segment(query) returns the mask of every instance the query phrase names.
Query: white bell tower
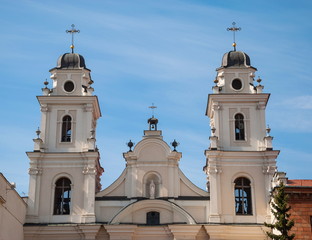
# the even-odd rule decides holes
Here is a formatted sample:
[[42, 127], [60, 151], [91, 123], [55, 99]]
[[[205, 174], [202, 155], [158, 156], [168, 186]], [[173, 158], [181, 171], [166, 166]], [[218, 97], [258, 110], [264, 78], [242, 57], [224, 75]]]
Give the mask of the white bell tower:
[[263, 87], [260, 83], [261, 79], [257, 80], [257, 87], [254, 81], [255, 73], [257, 69], [251, 66], [249, 57], [246, 53], [236, 50], [236, 45], [234, 41], [234, 50], [223, 55], [222, 64], [217, 70], [217, 75], [214, 82], [213, 93], [209, 94], [206, 114], [210, 119], [211, 132], [209, 149], [205, 151], [206, 163], [204, 169], [208, 177], [207, 187], [210, 192], [210, 212], [209, 221], [217, 223], [262, 223], [270, 218], [269, 201], [269, 195], [272, 177], [276, 169], [276, 159], [280, 151], [273, 150], [270, 129], [266, 128], [265, 115], [266, 106], [270, 95], [262, 92]]
[[92, 80], [88, 69], [82, 56], [72, 51], [72, 53], [65, 53], [59, 57], [56, 67], [50, 70], [53, 85], [50, 90], [47, 86], [49, 82], [45, 82], [46, 87], [42, 89], [43, 95], [37, 97], [41, 110], [41, 126], [37, 133], [38, 137], [34, 141], [34, 151], [26, 153], [30, 160], [29, 172], [30, 176], [27, 223], [64, 223], [68, 222], [79, 223], [95, 222], [95, 214], [94, 209], [95, 193], [101, 189], [100, 176], [103, 171], [99, 163], [100, 155], [96, 146], [96, 130], [97, 120], [101, 115], [100, 109], [97, 97], [93, 95]]

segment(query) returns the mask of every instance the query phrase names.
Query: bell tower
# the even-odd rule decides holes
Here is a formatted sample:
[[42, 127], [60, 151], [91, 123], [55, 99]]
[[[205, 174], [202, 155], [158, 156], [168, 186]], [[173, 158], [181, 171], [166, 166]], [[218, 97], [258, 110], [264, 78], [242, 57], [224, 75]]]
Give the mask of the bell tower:
[[221, 66], [216, 69], [217, 75], [214, 81], [213, 93], [209, 94], [206, 114], [210, 119], [211, 132], [209, 149], [205, 151], [206, 163], [204, 169], [208, 178], [207, 187], [210, 192], [210, 212], [209, 221], [217, 223], [262, 223], [270, 218], [269, 201], [269, 195], [272, 177], [276, 169], [276, 159], [280, 151], [273, 150], [270, 129], [266, 128], [265, 113], [266, 106], [270, 95], [262, 92], [263, 87], [259, 78], [256, 85], [254, 79], [257, 69], [251, 65], [250, 58], [246, 53], [236, 50], [236, 44], [234, 41], [234, 50], [224, 54]]
[[74, 53], [72, 44], [72, 53], [66, 53], [60, 56], [57, 61], [57, 66], [50, 70], [53, 83], [50, 89], [46, 80], [42, 96], [37, 97], [41, 111], [41, 125], [37, 132], [37, 137], [34, 141], [35, 145], [33, 151], [27, 153], [30, 160], [29, 174], [30, 176], [27, 223], [64, 223], [68, 222], [79, 223], [95, 222], [94, 202], [96, 193], [101, 189], [100, 176], [103, 171], [99, 161], [100, 155], [96, 146], [96, 129], [97, 121], [101, 114], [97, 97], [93, 95], [92, 80], [84, 59], [81, 55]]

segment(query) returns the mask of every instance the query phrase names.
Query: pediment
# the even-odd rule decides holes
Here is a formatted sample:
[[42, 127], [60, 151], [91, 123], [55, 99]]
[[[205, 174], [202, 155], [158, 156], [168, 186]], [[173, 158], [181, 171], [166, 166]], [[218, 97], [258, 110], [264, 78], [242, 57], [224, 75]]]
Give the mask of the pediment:
[[[165, 162], [172, 158], [172, 155], [176, 155], [177, 152], [173, 152], [170, 148], [167, 143], [160, 138], [154, 137], [156, 138], [145, 138], [141, 141], [134, 147], [133, 152], [128, 152], [124, 154], [126, 161], [134, 160], [144, 162]], [[177, 160], [181, 158], [181, 154], [178, 154]]]

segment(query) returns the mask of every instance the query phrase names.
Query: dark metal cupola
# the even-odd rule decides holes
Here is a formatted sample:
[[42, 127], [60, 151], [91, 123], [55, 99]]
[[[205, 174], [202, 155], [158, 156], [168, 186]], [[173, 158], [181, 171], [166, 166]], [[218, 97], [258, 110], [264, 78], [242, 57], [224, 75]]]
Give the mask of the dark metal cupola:
[[154, 117], [154, 114], [152, 117], [148, 119], [149, 129], [150, 130], [158, 131], [157, 130], [158, 119]]

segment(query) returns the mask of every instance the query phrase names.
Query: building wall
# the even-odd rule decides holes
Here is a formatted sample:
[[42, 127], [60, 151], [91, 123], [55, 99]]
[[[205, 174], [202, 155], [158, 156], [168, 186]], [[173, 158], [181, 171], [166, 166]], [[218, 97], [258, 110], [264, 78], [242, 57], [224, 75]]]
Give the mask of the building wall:
[[288, 183], [286, 189], [287, 194], [288, 192], [289, 200], [288, 202], [291, 207], [290, 213], [292, 214], [291, 218], [296, 222], [291, 232], [296, 234], [295, 240], [308, 239], [312, 239], [312, 180], [288, 180]]
[[231, 239], [242, 240], [266, 240], [267, 239], [263, 226], [259, 225], [223, 225], [207, 224], [203, 225], [199, 224], [183, 224], [148, 226], [130, 224], [115, 224], [109, 225], [96, 223], [94, 224], [70, 224], [66, 225], [62, 224], [56, 225], [32, 226], [25, 226], [25, 240], [56, 240], [75, 240], [79, 239], [98, 240], [179, 240], [227, 240]]
[[0, 173], [0, 240], [23, 240], [23, 225], [25, 221], [26, 208], [26, 204], [24, 201], [15, 190], [13, 186], [9, 183], [2, 173]]

